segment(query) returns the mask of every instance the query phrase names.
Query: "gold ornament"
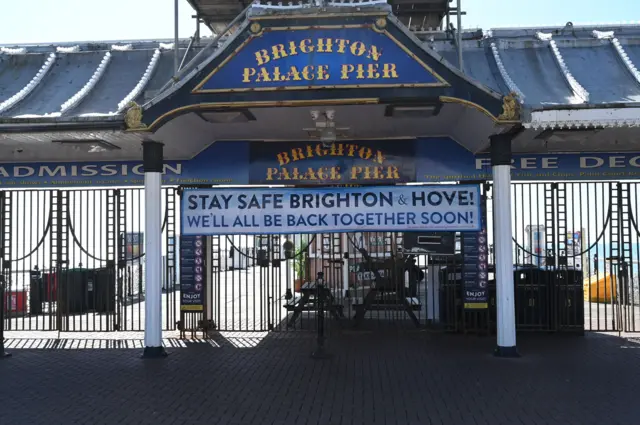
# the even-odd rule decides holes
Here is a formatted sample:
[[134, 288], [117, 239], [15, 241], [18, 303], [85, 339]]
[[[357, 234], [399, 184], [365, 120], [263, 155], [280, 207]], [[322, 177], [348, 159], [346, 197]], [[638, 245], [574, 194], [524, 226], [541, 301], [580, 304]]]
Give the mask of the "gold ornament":
[[261, 30], [262, 29], [260, 24], [257, 22], [253, 22], [250, 26], [250, 31], [255, 34], [258, 34]]
[[375, 26], [380, 29], [382, 29], [386, 27], [387, 23], [386, 18], [382, 17], [380, 18], [378, 18], [375, 22]]
[[503, 98], [502, 113], [498, 116], [498, 120], [503, 121], [516, 121], [520, 119], [520, 104], [518, 98], [518, 96], [515, 92], [511, 92]]
[[142, 109], [140, 105], [133, 101], [132, 101], [127, 104], [125, 116], [124, 119], [127, 129], [140, 129], [146, 127], [142, 122]]

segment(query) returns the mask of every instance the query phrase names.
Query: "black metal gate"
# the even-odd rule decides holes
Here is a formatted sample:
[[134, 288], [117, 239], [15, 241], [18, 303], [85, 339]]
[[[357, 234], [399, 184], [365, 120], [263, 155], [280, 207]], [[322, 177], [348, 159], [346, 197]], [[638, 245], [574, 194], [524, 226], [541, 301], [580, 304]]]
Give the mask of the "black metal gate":
[[[6, 284], [6, 316], [4, 324], [6, 330], [71, 331], [140, 331], [144, 329], [144, 188], [123, 189], [47, 190], [19, 191], [7, 190], [0, 192], [0, 237]], [[165, 266], [163, 275], [163, 329], [174, 329], [178, 318], [179, 297], [176, 282], [176, 250], [177, 200], [175, 188], [165, 188], [162, 193], [164, 209], [163, 226], [163, 246]]]
[[[568, 183], [517, 183], [512, 186], [513, 231], [515, 250], [515, 265], [520, 268], [533, 266], [555, 272], [549, 276], [558, 281], [547, 290], [541, 289], [544, 285], [540, 282], [516, 288], [516, 304], [519, 296], [523, 301], [517, 305], [517, 320], [531, 322], [530, 316], [537, 315], [538, 321], [547, 321], [559, 329], [579, 328], [583, 323], [586, 330], [640, 332], [638, 268], [640, 237], [637, 224], [638, 183], [615, 182]], [[536, 306], [547, 304], [546, 312]]]

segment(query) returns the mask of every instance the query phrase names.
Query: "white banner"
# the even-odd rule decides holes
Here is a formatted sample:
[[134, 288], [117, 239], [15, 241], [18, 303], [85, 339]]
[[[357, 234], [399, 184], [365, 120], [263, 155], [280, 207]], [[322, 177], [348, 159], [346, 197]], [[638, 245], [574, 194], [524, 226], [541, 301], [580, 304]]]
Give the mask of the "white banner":
[[405, 186], [340, 188], [222, 189], [185, 189], [181, 199], [182, 210], [181, 227], [183, 235], [273, 234], [324, 233], [351, 231], [476, 231], [480, 229], [480, 190], [478, 185], [435, 185], [431, 186]]

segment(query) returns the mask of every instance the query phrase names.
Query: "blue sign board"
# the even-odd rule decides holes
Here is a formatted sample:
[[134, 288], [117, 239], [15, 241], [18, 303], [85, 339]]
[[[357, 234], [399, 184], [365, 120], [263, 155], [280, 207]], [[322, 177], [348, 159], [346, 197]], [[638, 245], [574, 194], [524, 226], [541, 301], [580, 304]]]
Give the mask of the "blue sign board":
[[204, 287], [206, 280], [206, 239], [202, 236], [188, 236], [182, 235], [180, 238], [180, 273], [181, 311], [203, 311], [204, 301]]
[[[338, 141], [326, 148], [321, 142], [275, 142], [217, 141], [191, 159], [182, 161], [165, 161], [163, 184], [172, 186], [201, 184], [228, 185], [266, 184], [273, 185], [340, 185], [389, 184], [411, 182], [423, 183], [492, 180], [489, 155], [475, 155], [448, 137], [426, 137], [417, 139]], [[94, 186], [113, 187], [142, 186], [144, 182], [143, 163], [130, 161], [75, 162], [0, 163], [0, 189], [47, 187], [73, 187]], [[611, 180], [640, 179], [640, 152], [624, 153], [609, 153], [600, 152], [573, 154], [518, 154], [513, 157], [512, 179], [516, 181]]]
[[386, 31], [372, 25], [366, 26], [356, 26], [306, 28], [298, 29], [289, 27], [260, 29], [249, 37], [235, 52], [231, 54], [202, 81], [193, 91], [202, 93], [211, 92], [278, 90], [289, 89], [369, 87], [420, 87], [449, 86], [444, 80]]
[[351, 231], [367, 232], [400, 231], [478, 231], [481, 225], [480, 194], [479, 185], [434, 185], [430, 186], [368, 186], [357, 188], [259, 188], [238, 190], [234, 189], [185, 189], [181, 198], [181, 235], [266, 234], [288, 234], [333, 233]]

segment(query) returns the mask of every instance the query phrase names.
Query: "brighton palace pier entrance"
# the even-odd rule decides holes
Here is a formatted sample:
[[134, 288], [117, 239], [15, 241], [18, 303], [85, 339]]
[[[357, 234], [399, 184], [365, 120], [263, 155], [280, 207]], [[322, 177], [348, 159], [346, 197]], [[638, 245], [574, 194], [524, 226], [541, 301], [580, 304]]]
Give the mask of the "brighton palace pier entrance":
[[[47, 46], [4, 46], [0, 55], [0, 234], [4, 283], [3, 324], [6, 331], [145, 331], [145, 354], [160, 355], [162, 330], [205, 331], [283, 331], [396, 326], [497, 335], [497, 354], [512, 355], [516, 353], [516, 331], [640, 331], [639, 250], [638, 123], [640, 29], [636, 27], [467, 31], [456, 44], [449, 33], [407, 28], [386, 4], [329, 6], [320, 13], [315, 8], [284, 8], [256, 3], [215, 39], [166, 43], [149, 42]], [[180, 71], [174, 72], [175, 49], [181, 58]]]

